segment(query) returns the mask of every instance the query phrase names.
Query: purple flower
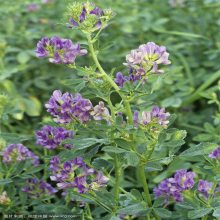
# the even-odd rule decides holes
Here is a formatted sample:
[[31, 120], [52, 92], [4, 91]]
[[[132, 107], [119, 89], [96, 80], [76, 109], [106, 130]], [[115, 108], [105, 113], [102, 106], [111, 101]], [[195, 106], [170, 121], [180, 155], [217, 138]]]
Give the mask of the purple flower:
[[121, 72], [117, 72], [119, 73], [116, 73], [116, 77], [115, 80], [114, 80], [117, 85], [122, 88], [125, 82], [128, 81], [128, 77], [123, 75]]
[[50, 39], [46, 37], [43, 37], [37, 44], [36, 52], [36, 56], [40, 58], [47, 57], [49, 57], [49, 61], [52, 63], [61, 64], [72, 64], [74, 63], [77, 56], [82, 56], [86, 54], [87, 54], [87, 50], [83, 49], [82, 51], [79, 44], [73, 44], [72, 40], [67, 39], [63, 39], [56, 36]]
[[132, 50], [131, 53], [126, 56], [126, 61], [125, 65], [131, 68], [135, 71], [137, 75], [141, 76], [146, 74], [148, 72], [162, 73], [163, 71], [158, 69], [159, 65], [164, 64], [162, 65], [167, 65], [171, 63], [169, 59], [168, 61], [169, 54], [164, 46], [159, 46], [157, 45], [153, 42], [149, 42], [146, 44], [140, 45], [138, 49]]
[[133, 117], [134, 127], [138, 127], [138, 124], [145, 126], [151, 123], [156, 123], [160, 125], [165, 128], [166, 128], [169, 122], [168, 118], [170, 115], [167, 111], [166, 113], [164, 108], [160, 108], [156, 106], [154, 106], [150, 112], [143, 111], [142, 114], [141, 120], [139, 120], [138, 113], [138, 111], [135, 111]]
[[88, 122], [91, 118], [90, 112], [92, 111], [93, 107], [91, 101], [87, 99], [84, 99], [78, 92], [73, 99], [73, 103], [72, 113], [76, 119], [77, 118], [81, 123], [85, 123]]
[[154, 193], [156, 197], [161, 197], [165, 198], [165, 203], [166, 203], [171, 199], [172, 199], [176, 202], [180, 202], [183, 201], [183, 197], [181, 191], [178, 186], [174, 178], [169, 178], [161, 182], [158, 186], [159, 187], [154, 188]]
[[182, 190], [186, 190], [191, 189], [194, 185], [194, 181], [195, 173], [193, 172], [189, 172], [186, 170], [182, 169], [177, 171], [176, 172], [174, 176], [174, 178], [176, 182], [181, 189]]
[[40, 7], [39, 6], [37, 3], [31, 3], [27, 5], [27, 11], [29, 12], [33, 12], [38, 11]]
[[37, 178], [32, 178], [27, 181], [27, 186], [26, 186], [21, 190], [24, 192], [28, 193], [28, 194], [31, 198], [35, 198], [39, 197], [43, 195], [51, 195], [56, 193], [58, 191], [50, 185], [51, 184], [44, 182], [46, 181], [35, 179]]
[[[61, 142], [67, 139], [73, 138], [73, 132], [71, 131], [69, 131], [61, 127], [54, 127], [47, 125], [45, 125], [42, 129], [37, 131], [35, 134], [37, 139], [36, 143], [48, 149], [54, 149], [63, 144]], [[68, 147], [69, 149], [68, 145], [64, 144], [63, 146], [67, 148]]]
[[50, 162], [50, 169], [52, 172], [52, 176], [50, 176], [51, 180], [57, 182], [57, 186], [61, 189], [73, 188], [73, 189], [77, 190], [77, 192], [81, 193], [85, 193], [88, 191], [93, 190], [97, 190], [101, 187], [105, 186], [108, 180], [109, 179], [105, 177], [101, 171], [96, 171], [92, 168], [87, 165], [86, 164], [81, 157], [76, 157], [76, 158], [72, 160], [66, 161], [62, 164], [58, 156], [52, 158]]
[[133, 83], [141, 79], [141, 77], [137, 75], [134, 75], [132, 69], [131, 70], [128, 76], [123, 75], [121, 72], [116, 73], [116, 78], [114, 80], [117, 85], [121, 88], [122, 88], [125, 82], [128, 81], [132, 82]]
[[53, 120], [59, 123], [69, 123], [72, 121], [76, 120], [80, 122], [81, 123], [85, 123], [89, 121], [91, 117], [90, 112], [93, 108], [92, 103], [87, 99], [82, 98], [81, 94], [77, 94], [74, 98], [70, 93], [66, 93], [62, 94], [62, 92], [58, 90], [55, 90], [52, 95], [48, 102], [45, 106], [50, 114], [56, 118]]
[[220, 157], [220, 146], [217, 147], [217, 148], [212, 151], [209, 155], [209, 157], [215, 159], [219, 159]]
[[110, 118], [109, 110], [105, 107], [104, 102], [100, 101], [98, 105], [95, 106], [93, 112], [92, 110], [91, 114], [95, 120], [101, 120], [106, 119], [108, 122], [109, 116]]
[[23, 161], [27, 159], [32, 159], [33, 161], [34, 166], [37, 166], [39, 163], [39, 157], [34, 154], [34, 153], [29, 150], [28, 149], [28, 148], [21, 144], [9, 144], [3, 151], [2, 153], [3, 157], [3, 162], [5, 163], [9, 163], [17, 161]]
[[92, 3], [85, 3], [83, 4], [79, 3], [75, 3], [74, 5], [69, 8], [69, 14], [71, 17], [69, 20], [69, 21], [68, 27], [77, 27], [81, 26], [84, 28], [85, 28], [83, 25], [85, 21], [87, 29], [88, 27], [88, 22], [86, 23], [86, 21], [90, 20], [91, 28], [92, 28], [97, 30], [103, 27], [103, 20], [104, 22], [107, 18], [107, 14], [105, 15], [104, 11]]
[[202, 180], [199, 180], [198, 187], [198, 191], [206, 198], [208, 198], [210, 192], [212, 188], [213, 184], [212, 182], [209, 182], [205, 180], [200, 179]]
[[159, 187], [154, 188], [154, 193], [156, 197], [161, 197], [165, 198], [165, 203], [166, 203], [170, 200], [174, 200], [175, 202], [179, 202], [183, 201], [183, 197], [182, 192], [184, 191], [192, 188], [194, 184], [194, 179], [195, 173], [191, 172], [187, 172], [187, 170], [179, 170], [175, 172], [174, 178], [169, 178], [162, 181], [158, 186]]

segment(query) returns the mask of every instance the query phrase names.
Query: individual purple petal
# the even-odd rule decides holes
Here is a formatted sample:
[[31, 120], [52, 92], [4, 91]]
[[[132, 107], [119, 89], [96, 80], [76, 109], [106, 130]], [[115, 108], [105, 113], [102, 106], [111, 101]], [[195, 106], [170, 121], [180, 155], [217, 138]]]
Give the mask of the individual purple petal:
[[78, 27], [76, 26], [80, 26], [78, 24], [74, 19], [70, 18], [69, 21], [72, 25]]
[[209, 155], [210, 158], [216, 159], [220, 159], [220, 146], [217, 147], [217, 148], [212, 151]]
[[87, 12], [85, 7], [83, 7], [82, 12], [81, 12], [79, 20], [81, 24], [85, 19], [86, 17], [86, 12]]

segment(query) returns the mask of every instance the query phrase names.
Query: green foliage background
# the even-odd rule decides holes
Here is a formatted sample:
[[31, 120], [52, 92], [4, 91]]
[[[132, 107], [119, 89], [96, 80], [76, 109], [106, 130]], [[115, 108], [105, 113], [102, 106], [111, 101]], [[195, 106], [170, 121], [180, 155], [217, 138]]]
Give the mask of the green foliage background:
[[[153, 103], [167, 108], [169, 112], [176, 114], [175, 127], [187, 131], [186, 143], [182, 140], [186, 137], [186, 132], [172, 129], [159, 139], [158, 147], [162, 144], [172, 148], [172, 144], [178, 146], [185, 145], [176, 149], [181, 151], [200, 142], [211, 142], [219, 144], [220, 140], [220, 113], [219, 92], [220, 64], [219, 60], [220, 54], [220, 2], [216, 0], [185, 0], [185, 7], [172, 7], [167, 0], [96, 0], [95, 3], [99, 6], [105, 8], [111, 7], [116, 14], [115, 18], [101, 35], [100, 42], [100, 61], [107, 72], [127, 71], [123, 64], [126, 55], [132, 49], [136, 48], [141, 44], [151, 41], [167, 47], [172, 63], [166, 70], [164, 74], [152, 80], [154, 94], [142, 99], [139, 105], [145, 104], [147, 106]], [[53, 90], [58, 89], [71, 92], [80, 92], [95, 103], [97, 101], [82, 83], [80, 87], [77, 72], [62, 65], [55, 65], [50, 63], [45, 59], [36, 59], [34, 51], [38, 40], [44, 36], [58, 36], [71, 39], [75, 42], [79, 42], [87, 48], [86, 42], [80, 32], [65, 28], [67, 21], [64, 15], [66, 7], [72, 1], [62, 0], [53, 0], [51, 4], [44, 4], [40, 1], [35, 1], [39, 6], [39, 10], [32, 12], [27, 12], [27, 5], [34, 2], [27, 0], [6, 1], [0, 0], [0, 148], [7, 143], [14, 143], [26, 140], [33, 151], [40, 151], [35, 145], [34, 131], [40, 126], [40, 122], [48, 122], [48, 115], [44, 108], [44, 104], [49, 98]], [[194, 150], [198, 154], [192, 155], [191, 151], [185, 151], [182, 155], [182, 161], [178, 159], [173, 161], [164, 172], [154, 177], [154, 183], [158, 183], [179, 168], [189, 168], [193, 165], [188, 159], [196, 161], [196, 157], [192, 158], [190, 156], [201, 156], [204, 152], [196, 151], [200, 149], [205, 149], [206, 145], [198, 145]], [[86, 138], [84, 143], [80, 140], [75, 140], [79, 147], [86, 147], [84, 145], [92, 146], [96, 140]], [[162, 170], [162, 165], [153, 163], [146, 169], [157, 172]], [[77, 60], [83, 67], [90, 64], [84, 58]], [[93, 165], [98, 167], [102, 163], [102, 159], [96, 159]], [[126, 162], [130, 165], [135, 164], [135, 158], [131, 156], [131, 160]], [[169, 164], [169, 158], [165, 158], [163, 165]], [[111, 149], [106, 147], [103, 151], [111, 153]], [[194, 166], [195, 170], [202, 175], [202, 172]], [[167, 155], [161, 150], [161, 156]], [[115, 102], [119, 98], [115, 96]]]

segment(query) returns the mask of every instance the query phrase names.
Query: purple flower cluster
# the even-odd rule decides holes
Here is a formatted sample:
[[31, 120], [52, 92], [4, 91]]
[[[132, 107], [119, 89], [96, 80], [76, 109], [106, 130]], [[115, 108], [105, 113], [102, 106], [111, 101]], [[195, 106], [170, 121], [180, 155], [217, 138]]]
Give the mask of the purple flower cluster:
[[28, 193], [28, 194], [30, 197], [35, 198], [39, 197], [43, 195], [51, 195], [56, 193], [57, 191], [56, 189], [52, 187], [49, 183], [46, 183], [46, 182], [42, 180], [38, 180], [37, 178], [32, 178], [27, 181], [27, 186], [26, 186], [21, 190], [24, 192]]
[[209, 182], [205, 180], [200, 179], [202, 180], [199, 180], [198, 187], [198, 191], [206, 198], [208, 198], [209, 195], [211, 190], [212, 190], [213, 183], [211, 182]]
[[[87, 17], [90, 21], [90, 22], [94, 23], [93, 26], [96, 29], [100, 29], [102, 26], [103, 25], [102, 20], [104, 15], [104, 11], [92, 3], [76, 4], [78, 5], [72, 6], [76, 8], [70, 8], [71, 12], [71, 17], [69, 20], [68, 28], [69, 27], [77, 27], [82, 25], [87, 19]], [[78, 12], [78, 7], [80, 8]]]
[[80, 122], [81, 123], [85, 123], [89, 121], [91, 117], [90, 112], [91, 112], [93, 108], [92, 104], [89, 99], [84, 99], [80, 94], [76, 94], [74, 98], [71, 93], [65, 92], [67, 93], [62, 94], [62, 92], [58, 90], [55, 90], [52, 95], [48, 102], [45, 106], [50, 114], [56, 118], [53, 120], [59, 123], [68, 123], [74, 120], [76, 120]]
[[57, 185], [60, 189], [74, 188], [75, 189], [80, 193], [85, 193], [88, 191], [93, 190], [97, 190], [101, 187], [105, 186], [108, 181], [108, 178], [104, 176], [102, 172], [100, 171], [96, 171], [92, 168], [87, 165], [86, 164], [81, 157], [76, 157], [75, 159], [67, 161], [63, 163], [61, 163], [60, 159], [57, 155], [51, 159], [50, 164], [50, 168], [53, 174], [50, 178], [53, 182], [54, 181], [58, 182]]
[[130, 73], [128, 76], [124, 75], [120, 72], [117, 73], [116, 76], [115, 80], [114, 80], [117, 85], [118, 85], [121, 89], [126, 81], [135, 82], [141, 79], [141, 76], [136, 75], [135, 76], [131, 70]]
[[139, 116], [138, 111], [135, 111], [133, 115], [133, 122], [135, 127], [138, 127], [139, 123], [140, 124], [144, 126], [148, 125], [150, 123], [156, 123], [166, 128], [168, 124], [169, 123], [168, 118], [170, 115], [171, 114], [167, 112], [166, 113], [164, 108], [159, 108], [158, 106], [154, 106], [152, 110], [149, 112], [144, 111], [142, 112], [142, 116], [141, 120], [139, 120]]
[[49, 60], [51, 63], [62, 64], [70, 64], [74, 63], [77, 56], [82, 56], [86, 54], [87, 54], [87, 50], [83, 49], [82, 51], [80, 48], [80, 44], [73, 44], [72, 40], [67, 39], [63, 39], [56, 36], [50, 39], [46, 37], [43, 38], [37, 43], [36, 56], [40, 58], [46, 57], [50, 57]]
[[[37, 140], [36, 143], [46, 148], [51, 150], [57, 148], [57, 147], [62, 145], [62, 140], [63, 141], [68, 139], [73, 138], [73, 132], [67, 130], [62, 127], [54, 127], [47, 125], [46, 125], [40, 130], [36, 131], [35, 135], [36, 135]], [[66, 148], [69, 148], [72, 147], [68, 144], [64, 144], [63, 146]]]
[[195, 173], [193, 172], [186, 172], [188, 171], [183, 169], [176, 171], [176, 172], [173, 178], [170, 178], [166, 179], [159, 184], [158, 187], [154, 188], [154, 193], [156, 197], [164, 197], [166, 204], [170, 199], [178, 202], [184, 201], [183, 200], [182, 192], [186, 190], [191, 189], [194, 185], [194, 181]]
[[27, 159], [32, 159], [33, 161], [34, 166], [37, 166], [39, 163], [39, 157], [37, 156], [26, 147], [24, 145], [20, 144], [9, 144], [3, 151], [2, 153], [3, 157], [3, 162], [5, 163], [9, 163], [17, 161], [23, 161]]
[[209, 155], [209, 157], [215, 159], [219, 160], [220, 158], [220, 146], [217, 147], [217, 148], [212, 151]]
[[123, 64], [134, 70], [135, 74], [141, 76], [145, 75], [148, 72], [162, 73], [164, 71], [157, 68], [162, 64], [167, 65], [171, 63], [169, 59], [168, 61], [169, 54], [166, 50], [166, 47], [162, 46], [159, 46], [153, 42], [149, 42], [146, 44], [140, 45], [138, 49], [132, 50], [131, 53], [126, 56], [126, 60], [127, 62]]

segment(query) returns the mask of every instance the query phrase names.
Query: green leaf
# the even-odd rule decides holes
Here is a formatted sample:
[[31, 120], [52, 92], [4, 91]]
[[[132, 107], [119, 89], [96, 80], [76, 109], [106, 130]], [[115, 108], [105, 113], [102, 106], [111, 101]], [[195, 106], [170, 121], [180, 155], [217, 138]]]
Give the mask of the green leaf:
[[23, 99], [25, 109], [24, 107], [24, 111], [30, 116], [39, 116], [41, 111], [41, 105], [40, 101], [36, 98], [32, 96], [30, 97], [28, 98], [30, 99]]
[[3, 179], [1, 180], [0, 181], [0, 185], [5, 185], [10, 183], [13, 182], [12, 179]]
[[145, 170], [149, 172], [158, 171], [160, 171], [164, 168], [159, 164], [161, 163], [155, 162], [150, 162], [145, 166]]
[[70, 141], [70, 143], [71, 143], [76, 147], [74, 148], [78, 150], [80, 149], [84, 149], [96, 144], [109, 144], [109, 143], [107, 139], [103, 139], [89, 138], [77, 138]]
[[17, 55], [17, 60], [20, 64], [24, 64], [28, 62], [30, 58], [30, 56], [27, 52], [23, 51], [21, 52]]
[[123, 149], [112, 146], [105, 146], [107, 147], [103, 147], [102, 150], [109, 153], [122, 153], [129, 152]]
[[134, 166], [134, 167], [138, 165], [139, 161], [139, 158], [136, 153], [132, 152], [128, 152], [125, 154], [125, 158], [126, 160], [128, 165], [130, 166]]
[[220, 207], [219, 207], [215, 209], [212, 215], [215, 217], [220, 217]]
[[173, 213], [167, 210], [168, 209], [160, 208], [154, 208], [155, 213], [162, 218], [170, 218], [172, 214]]
[[181, 152], [180, 157], [188, 157], [199, 156], [208, 154], [214, 149], [218, 146], [217, 145], [213, 143], [202, 143], [197, 145], [196, 145], [188, 149], [182, 153]]
[[143, 205], [145, 204], [141, 203], [136, 203], [138, 204], [128, 205], [127, 207], [117, 210], [118, 215], [119, 214], [134, 215], [139, 215], [144, 213], [145, 214], [149, 214], [151, 211], [151, 209], [150, 209]]
[[188, 215], [189, 219], [196, 219], [204, 216], [208, 214], [212, 211], [212, 208], [200, 208], [202, 209], [193, 210], [188, 212]]

